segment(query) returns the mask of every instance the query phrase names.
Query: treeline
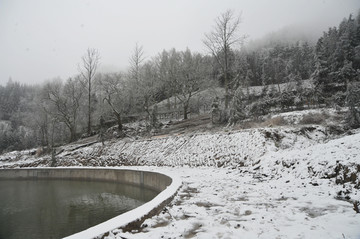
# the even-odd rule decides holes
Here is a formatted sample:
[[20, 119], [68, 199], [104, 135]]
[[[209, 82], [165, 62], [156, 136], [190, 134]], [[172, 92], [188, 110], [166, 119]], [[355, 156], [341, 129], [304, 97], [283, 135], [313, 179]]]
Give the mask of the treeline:
[[328, 104], [326, 101], [334, 102], [340, 105], [344, 104], [346, 95], [345, 94], [348, 84], [359, 80], [360, 62], [360, 14], [355, 18], [351, 15], [346, 19], [341, 22], [338, 28], [334, 27], [329, 29], [318, 41], [315, 48], [316, 58], [316, 70], [314, 74], [315, 83], [318, 90], [323, 93], [323, 101]]
[[[227, 11], [218, 18], [212, 32], [205, 35], [204, 43], [210, 54], [203, 55], [189, 50], [180, 51], [175, 49], [165, 50], [150, 59], [144, 57], [143, 47], [136, 44], [129, 63], [129, 69], [123, 72], [101, 73], [97, 71], [100, 61], [100, 53], [95, 49], [89, 48], [80, 61], [80, 73], [67, 79], [54, 79], [40, 85], [22, 85], [11, 80], [4, 86], [0, 86], [0, 152], [15, 150], [38, 146], [46, 146], [50, 148], [95, 133], [102, 117], [106, 120], [115, 119], [120, 134], [125, 116], [147, 116], [149, 128], [156, 127], [156, 103], [167, 100], [166, 110], [181, 110], [185, 120], [189, 113], [199, 111], [190, 102], [205, 89], [220, 87], [224, 89], [224, 96], [220, 98], [220, 108], [223, 112], [223, 121], [235, 123], [248, 118], [266, 114], [272, 109], [288, 110], [303, 107], [307, 104], [315, 107], [323, 105], [334, 106], [349, 106], [352, 115], [349, 119], [354, 127], [360, 124], [359, 111], [359, 92], [356, 82], [360, 82], [360, 15], [345, 18], [338, 27], [331, 28], [320, 38], [315, 46], [307, 42], [281, 43], [248, 51], [245, 46], [240, 49], [236, 43], [242, 43], [242, 37], [235, 34], [240, 20], [231, 11]], [[251, 92], [256, 87], [261, 87], [261, 93]], [[220, 33], [226, 31], [230, 32], [225, 39]], [[197, 101], [205, 100], [198, 96]]]
[[234, 68], [235, 72], [233, 74], [238, 78], [236, 83], [235, 88], [242, 85], [251, 86], [256, 86], [285, 83], [291, 81], [309, 79], [314, 70], [315, 56], [314, 47], [305, 42], [297, 42], [293, 44], [278, 44], [273, 47], [260, 49], [247, 52], [246, 49], [237, 53], [239, 61], [238, 65]]
[[[329, 28], [318, 41], [315, 46], [309, 46], [306, 42], [301, 45], [297, 44], [290, 46], [279, 45], [268, 49], [264, 49], [253, 52], [255, 56], [262, 52], [270, 51], [263, 60], [254, 60], [259, 64], [253, 64], [261, 67], [251, 69], [251, 67], [245, 67], [249, 74], [242, 71], [244, 86], [248, 85], [246, 78], [251, 79], [248, 75], [253, 76], [255, 71], [258, 86], [261, 82], [264, 86], [260, 95], [254, 99], [254, 95], [244, 93], [243, 89], [239, 88], [234, 92], [232, 111], [230, 118], [233, 122], [269, 113], [273, 109], [280, 111], [285, 110], [302, 108], [306, 105], [336, 107], [349, 106], [349, 112], [346, 118], [348, 126], [353, 127], [360, 127], [360, 121], [360, 13], [355, 18], [351, 15], [343, 20], [338, 27]], [[304, 79], [311, 79], [311, 84], [304, 84]], [[284, 87], [280, 87], [280, 83], [286, 83]], [[253, 59], [259, 59], [258, 56]], [[252, 83], [257, 82], [253, 80]]]
[[[142, 47], [136, 46], [130, 60], [130, 66], [127, 72], [97, 73], [100, 55], [95, 49], [88, 49], [81, 60], [79, 74], [64, 80], [57, 78], [48, 81], [40, 85], [22, 85], [11, 80], [4, 86], [0, 86], [0, 152], [21, 149], [38, 146], [45, 146], [49, 148], [67, 142], [71, 142], [82, 137], [89, 136], [99, 132], [100, 117], [103, 117], [105, 121], [116, 120], [120, 135], [125, 116], [138, 116], [150, 119], [153, 112], [153, 104], [175, 95], [179, 106], [183, 108], [183, 117], [188, 118], [190, 99], [194, 93], [211, 85], [211, 78], [207, 78], [211, 68], [211, 57], [205, 57], [197, 53], [192, 53], [188, 48], [184, 51], [171, 50], [162, 52], [152, 59], [145, 61]], [[174, 109], [175, 105], [169, 105], [169, 109]]]

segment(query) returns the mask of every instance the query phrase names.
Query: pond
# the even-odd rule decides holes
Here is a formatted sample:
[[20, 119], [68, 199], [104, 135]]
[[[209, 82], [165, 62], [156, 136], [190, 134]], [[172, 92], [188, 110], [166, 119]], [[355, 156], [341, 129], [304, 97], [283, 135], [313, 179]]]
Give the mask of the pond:
[[86, 229], [137, 207], [153, 199], [159, 192], [141, 187], [110, 182], [79, 181], [71, 180], [0, 180], [0, 238], [14, 239], [19, 238], [37, 239], [44, 238], [61, 238]]

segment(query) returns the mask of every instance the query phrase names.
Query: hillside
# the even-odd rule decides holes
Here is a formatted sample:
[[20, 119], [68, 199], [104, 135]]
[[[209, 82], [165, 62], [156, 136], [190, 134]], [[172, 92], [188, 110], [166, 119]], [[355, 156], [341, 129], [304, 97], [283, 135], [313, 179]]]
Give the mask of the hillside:
[[[218, 87], [212, 87], [196, 92], [190, 100], [190, 105], [197, 109], [202, 113], [210, 112], [212, 101], [217, 97], [223, 100], [225, 91], [224, 88]], [[167, 99], [160, 102], [156, 104], [158, 108], [159, 112], [165, 112], [175, 108], [182, 111], [182, 106], [180, 101], [175, 97], [171, 97]], [[260, 97], [263, 91], [264, 87], [262, 86], [250, 86], [251, 87], [244, 87], [240, 89], [245, 96], [249, 93], [252, 97]], [[296, 81], [291, 81], [286, 83], [276, 84], [277, 85], [271, 84], [267, 85], [268, 89], [274, 88], [276, 89], [280, 88], [281, 92], [288, 90], [296, 89]], [[309, 79], [307, 80], [301, 80], [301, 86], [305, 89], [310, 89], [314, 87], [314, 81]]]
[[[360, 170], [359, 158], [360, 152], [360, 130], [343, 131], [338, 120], [342, 113], [334, 110], [308, 110], [269, 116], [262, 124], [268, 127], [255, 126], [244, 129], [240, 127], [213, 127], [207, 117], [169, 123], [156, 135], [140, 138], [127, 137], [120, 140], [114, 139], [105, 142], [105, 147], [93, 138], [59, 148], [56, 157], [56, 166], [126, 167], [162, 171], [179, 176], [183, 181], [183, 185], [175, 199], [162, 213], [144, 222], [141, 229], [128, 233], [116, 230], [106, 238], [238, 238], [242, 236], [246, 238], [360, 238], [360, 213], [355, 213], [359, 206]], [[0, 156], [0, 168], [35, 167], [48, 167], [51, 163], [51, 157], [47, 155], [39, 157], [29, 155], [30, 151], [7, 153]], [[314, 119], [320, 116], [324, 117], [321, 123], [306, 123], [310, 115]]]

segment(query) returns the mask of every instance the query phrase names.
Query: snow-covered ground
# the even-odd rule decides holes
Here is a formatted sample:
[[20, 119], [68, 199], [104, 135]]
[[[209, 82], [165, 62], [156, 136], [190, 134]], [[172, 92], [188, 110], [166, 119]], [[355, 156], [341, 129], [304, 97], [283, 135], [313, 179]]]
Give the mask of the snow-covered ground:
[[224, 168], [193, 168], [181, 167], [161, 169], [183, 178], [184, 185], [170, 206], [159, 215], [145, 221], [142, 230], [124, 233], [120, 229], [113, 232], [106, 238], [227, 238], [360, 238], [360, 214], [356, 214], [350, 203], [334, 199], [336, 191], [341, 189], [328, 180], [316, 180], [318, 186], [311, 185], [312, 179], [299, 180], [293, 175], [289, 175], [279, 178], [271, 178]]
[[[332, 135], [327, 126], [300, 125], [292, 127], [288, 126], [269, 128], [258, 128], [234, 131], [229, 129], [205, 133], [188, 132], [180, 135], [166, 135], [140, 139], [126, 138], [118, 141], [108, 142], [103, 146], [99, 142], [86, 147], [79, 147], [75, 145], [64, 146], [56, 157], [58, 166], [132, 166], [139, 169], [160, 171], [180, 177], [183, 181], [183, 186], [171, 204], [160, 214], [145, 221], [141, 230], [130, 232], [114, 231], [109, 234], [108, 239], [119, 238], [355, 238], [360, 239], [360, 213], [355, 212], [353, 204], [360, 200], [360, 131], [352, 131], [352, 135]], [[0, 167], [47, 166], [51, 164], [50, 155], [38, 158], [26, 151], [0, 155]], [[303, 114], [295, 113], [287, 113], [281, 116], [292, 122], [299, 122]]]
[[[216, 168], [202, 167], [198, 168], [178, 167], [155, 169], [179, 176], [183, 179], [184, 184], [174, 201], [163, 213], [145, 221], [142, 230], [123, 233], [120, 229], [112, 233], [107, 238], [356, 238], [360, 238], [360, 214], [355, 212], [351, 202], [337, 199], [346, 191], [350, 201], [360, 200], [360, 189], [354, 187], [355, 183], [335, 184], [336, 177], [328, 179], [329, 175], [333, 172], [336, 165], [358, 165], [348, 169], [357, 175], [357, 183], [359, 187], [360, 139], [360, 133], [353, 135], [310, 146], [300, 144], [293, 148], [268, 152], [259, 158], [260, 162], [256, 165], [251, 167], [229, 168]], [[342, 171], [340, 178], [345, 175]]]

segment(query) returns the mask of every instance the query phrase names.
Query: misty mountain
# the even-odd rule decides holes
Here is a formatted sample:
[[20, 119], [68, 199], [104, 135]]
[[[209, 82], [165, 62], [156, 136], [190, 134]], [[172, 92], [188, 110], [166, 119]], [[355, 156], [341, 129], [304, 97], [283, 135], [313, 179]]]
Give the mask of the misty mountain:
[[322, 34], [327, 29], [323, 29], [322, 27], [314, 25], [315, 26], [296, 24], [298, 25], [289, 25], [278, 30], [279, 31], [274, 31], [267, 34], [263, 37], [259, 39], [251, 40], [244, 46], [250, 50], [254, 50], [262, 48], [274, 47], [274, 46], [279, 44], [286, 45], [292, 45], [298, 42], [302, 43], [307, 41], [311, 45], [315, 45], [317, 41]]

